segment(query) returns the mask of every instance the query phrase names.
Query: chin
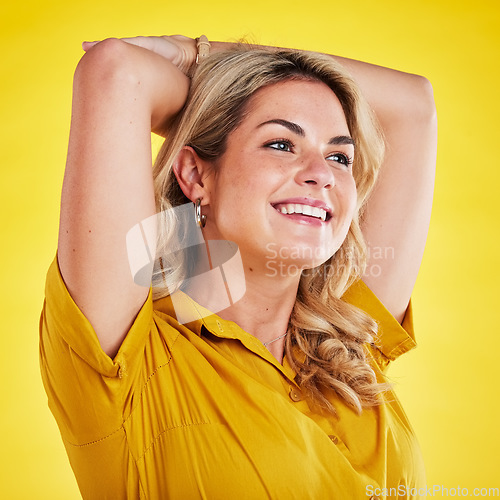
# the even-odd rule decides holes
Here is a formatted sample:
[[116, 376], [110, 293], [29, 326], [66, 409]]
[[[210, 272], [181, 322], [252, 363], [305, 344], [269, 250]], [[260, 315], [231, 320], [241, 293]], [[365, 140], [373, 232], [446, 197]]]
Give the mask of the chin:
[[327, 261], [335, 254], [336, 248], [326, 251], [324, 246], [315, 246], [300, 244], [280, 244], [273, 242], [266, 245], [266, 269], [270, 271], [270, 276], [281, 277], [300, 275], [304, 271], [311, 270], [321, 265]]

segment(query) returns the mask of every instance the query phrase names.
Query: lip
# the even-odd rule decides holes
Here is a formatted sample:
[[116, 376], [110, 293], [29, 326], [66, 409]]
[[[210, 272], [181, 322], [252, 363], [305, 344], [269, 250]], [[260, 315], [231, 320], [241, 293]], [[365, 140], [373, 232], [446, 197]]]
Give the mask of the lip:
[[[315, 199], [303, 197], [293, 197], [273, 202], [271, 202], [271, 206], [281, 215], [290, 219], [305, 223], [311, 223], [315, 225], [319, 224], [320, 225], [328, 223], [332, 218], [333, 211], [331, 207], [323, 201]], [[300, 204], [322, 209], [327, 213], [327, 217], [325, 221], [300, 214], [284, 214], [276, 210], [276, 206], [282, 204]]]

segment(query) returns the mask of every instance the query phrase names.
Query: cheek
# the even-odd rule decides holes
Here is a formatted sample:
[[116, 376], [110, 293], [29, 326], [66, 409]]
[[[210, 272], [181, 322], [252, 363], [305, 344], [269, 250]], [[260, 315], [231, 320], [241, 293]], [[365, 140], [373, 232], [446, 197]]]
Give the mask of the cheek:
[[357, 192], [355, 181], [353, 177], [351, 176], [345, 178], [343, 183], [341, 187], [342, 197], [344, 207], [346, 214], [352, 216], [356, 209], [358, 201]]
[[233, 231], [248, 218], [251, 217], [256, 207], [254, 201], [257, 183], [253, 178], [244, 175], [236, 169], [232, 170], [226, 169], [217, 179], [213, 186], [211, 193], [211, 205], [210, 209], [221, 231]]
[[[284, 183], [284, 170], [281, 166], [271, 165], [258, 157], [248, 158], [249, 154], [242, 153], [239, 159], [230, 158], [228, 162], [219, 173], [215, 187], [215, 198], [219, 192], [223, 195], [224, 200], [231, 200], [239, 205], [253, 205], [257, 211], [262, 204], [262, 201], [266, 199]], [[243, 163], [241, 158], [247, 158]]]
[[354, 182], [354, 180], [352, 184], [351, 205], [351, 219], [354, 214], [356, 210], [358, 207], [358, 196], [356, 186]]
[[347, 235], [350, 226], [357, 209], [357, 192], [355, 184], [353, 178], [352, 181], [348, 180], [342, 186], [341, 208], [342, 218], [341, 226], [339, 228], [340, 232], [339, 234]]

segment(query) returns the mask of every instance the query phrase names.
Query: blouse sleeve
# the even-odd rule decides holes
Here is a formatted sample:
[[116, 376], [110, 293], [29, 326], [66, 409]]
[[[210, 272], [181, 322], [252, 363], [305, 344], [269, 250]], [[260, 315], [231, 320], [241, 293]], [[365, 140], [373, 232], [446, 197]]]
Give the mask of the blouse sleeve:
[[382, 371], [385, 372], [390, 362], [395, 360], [401, 355], [416, 347], [413, 323], [413, 318], [412, 305], [410, 300], [404, 319], [401, 324], [396, 320], [377, 297], [363, 281], [358, 281], [351, 286], [343, 296], [343, 300], [359, 308], [371, 316], [378, 324], [378, 334], [375, 340], [375, 346], [367, 346], [375, 362]]
[[140, 381], [140, 371], [147, 339], [152, 330], [152, 297], [151, 292], [141, 309], [114, 359], [110, 358], [101, 348], [93, 327], [76, 305], [69, 293], [60, 273], [56, 257], [49, 269], [47, 276], [44, 303], [40, 321], [40, 361], [42, 377], [50, 408], [55, 417], [66, 444], [81, 446], [103, 439], [119, 431], [133, 405], [134, 389]]

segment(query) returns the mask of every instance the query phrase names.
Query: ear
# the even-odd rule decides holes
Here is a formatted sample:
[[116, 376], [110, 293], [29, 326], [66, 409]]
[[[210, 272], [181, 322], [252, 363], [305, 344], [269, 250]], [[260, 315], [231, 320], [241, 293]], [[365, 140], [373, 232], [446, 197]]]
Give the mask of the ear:
[[173, 170], [179, 185], [185, 196], [194, 202], [199, 198], [203, 199], [205, 205], [209, 201], [209, 191], [203, 181], [203, 179], [208, 173], [209, 163], [200, 159], [192, 147], [188, 146], [184, 146], [177, 156], [173, 164]]

